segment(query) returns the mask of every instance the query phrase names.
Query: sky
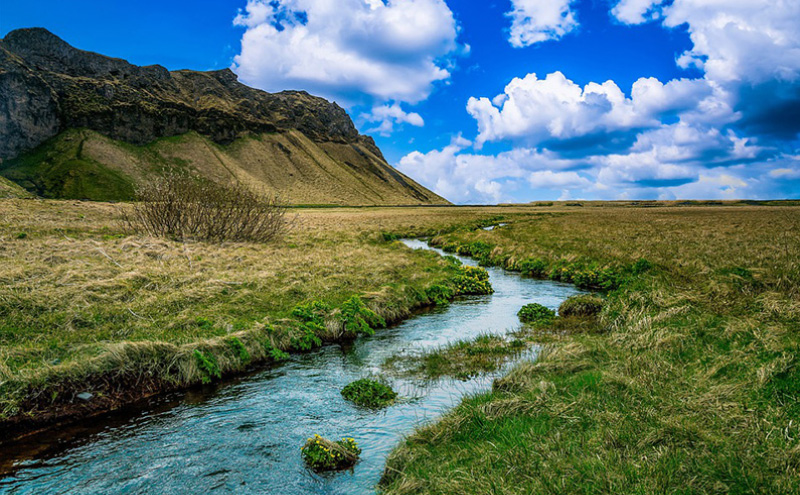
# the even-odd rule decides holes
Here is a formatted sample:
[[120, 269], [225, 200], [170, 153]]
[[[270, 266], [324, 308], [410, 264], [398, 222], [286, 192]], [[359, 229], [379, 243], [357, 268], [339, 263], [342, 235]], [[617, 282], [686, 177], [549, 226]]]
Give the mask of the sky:
[[20, 2], [0, 0], [0, 35], [21, 27], [43, 26], [79, 48], [129, 60], [138, 65], [159, 64], [171, 69], [211, 70], [231, 67], [243, 83], [269, 91], [300, 89], [335, 101], [347, 110], [361, 132], [374, 137], [390, 164], [455, 203], [488, 203], [583, 199], [734, 199], [800, 198], [800, 2], [793, 0], [224, 0], [110, 2], [89, 0]]

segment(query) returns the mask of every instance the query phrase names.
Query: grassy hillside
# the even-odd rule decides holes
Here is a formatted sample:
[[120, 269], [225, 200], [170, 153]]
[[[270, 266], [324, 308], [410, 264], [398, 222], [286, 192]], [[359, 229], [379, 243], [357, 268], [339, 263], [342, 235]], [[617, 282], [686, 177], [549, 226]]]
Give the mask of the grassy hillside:
[[41, 197], [67, 199], [88, 199], [100, 201], [132, 199], [136, 182], [169, 169], [179, 168], [193, 171], [207, 178], [221, 183], [240, 182], [259, 192], [280, 195], [283, 200], [293, 204], [333, 204], [346, 205], [443, 204], [447, 202], [400, 173], [360, 145], [330, 142], [315, 143], [298, 131], [256, 135], [241, 138], [228, 145], [220, 145], [196, 133], [159, 139], [147, 145], [138, 146], [111, 139], [86, 129], [63, 132], [34, 150], [0, 165], [0, 174]]
[[390, 456], [382, 485], [385, 494], [676, 493], [799, 493], [800, 483], [800, 208], [744, 207], [672, 208], [571, 208], [528, 217], [491, 232], [454, 233], [435, 240], [445, 247], [477, 255], [482, 261], [574, 283], [610, 283], [606, 307], [595, 325], [574, 325], [562, 318], [535, 331], [545, 350], [536, 362], [521, 364], [486, 393], [468, 399], [440, 421], [418, 430]]
[[27, 191], [17, 184], [9, 180], [4, 177], [0, 176], [0, 199], [15, 198], [25, 198], [33, 196]]

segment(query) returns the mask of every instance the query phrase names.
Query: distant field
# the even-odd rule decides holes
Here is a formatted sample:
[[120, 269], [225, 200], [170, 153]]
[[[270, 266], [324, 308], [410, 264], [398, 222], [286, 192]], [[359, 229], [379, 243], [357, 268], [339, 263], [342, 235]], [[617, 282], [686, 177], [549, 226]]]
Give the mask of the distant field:
[[744, 206], [714, 206], [646, 208], [610, 207], [564, 209], [556, 205], [552, 214], [531, 214], [495, 231], [456, 232], [440, 236], [433, 241], [448, 249], [479, 256], [484, 262], [516, 269], [531, 267], [543, 276], [581, 283], [619, 281], [618, 288], [610, 293], [597, 326], [571, 328], [562, 321], [556, 331], [539, 330], [545, 350], [538, 362], [521, 364], [495, 384], [492, 392], [469, 398], [440, 421], [421, 429], [396, 449], [388, 461], [382, 487], [386, 494], [671, 493], [800, 493], [800, 223], [800, 209]]

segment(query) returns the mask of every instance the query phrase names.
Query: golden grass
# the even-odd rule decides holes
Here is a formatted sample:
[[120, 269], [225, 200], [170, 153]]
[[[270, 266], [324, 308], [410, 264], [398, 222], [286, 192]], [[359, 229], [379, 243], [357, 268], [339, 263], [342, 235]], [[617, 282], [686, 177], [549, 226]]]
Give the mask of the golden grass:
[[55, 404], [71, 402], [75, 393], [88, 389], [107, 395], [123, 395], [125, 387], [139, 387], [151, 392], [198, 382], [203, 375], [193, 351], [198, 349], [216, 356], [221, 373], [239, 372], [245, 365], [229, 348], [228, 339], [240, 338], [254, 362], [272, 361], [271, 349], [291, 349], [299, 331], [290, 314], [296, 305], [317, 300], [335, 309], [318, 336], [329, 341], [348, 336], [335, 308], [355, 294], [388, 321], [396, 321], [421, 304], [429, 304], [423, 289], [433, 284], [447, 283], [453, 277], [452, 266], [433, 253], [415, 252], [397, 243], [385, 242], [380, 231], [427, 229], [437, 232], [459, 222], [474, 223], [495, 214], [489, 210], [440, 211], [425, 209], [410, 216], [407, 208], [293, 210], [294, 228], [280, 241], [267, 244], [234, 243], [220, 244], [185, 242], [134, 235], [126, 231], [120, 213], [127, 205], [66, 201], [8, 200], [0, 202], [0, 348], [0, 417], [47, 415]]

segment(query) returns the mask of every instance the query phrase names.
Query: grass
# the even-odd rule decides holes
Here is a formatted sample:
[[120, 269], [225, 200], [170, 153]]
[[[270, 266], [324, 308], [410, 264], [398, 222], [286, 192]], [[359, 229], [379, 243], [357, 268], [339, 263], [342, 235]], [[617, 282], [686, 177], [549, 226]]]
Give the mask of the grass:
[[538, 303], [529, 303], [522, 307], [517, 314], [521, 322], [531, 324], [545, 324], [551, 321], [555, 318], [555, 311], [552, 310]]
[[[142, 146], [115, 140], [88, 129], [68, 129], [33, 150], [0, 164], [0, 174], [39, 196], [54, 199], [86, 199], [98, 201], [127, 201], [135, 197], [135, 186], [169, 170], [184, 170], [221, 184], [238, 183], [256, 193], [271, 197], [279, 194], [283, 202], [296, 205], [323, 203], [327, 205], [449, 204], [444, 200], [400, 173], [361, 145], [333, 142], [317, 143], [298, 131], [255, 134], [241, 137], [227, 145], [217, 144], [209, 138], [193, 132], [176, 136], [160, 138]], [[25, 192], [0, 179], [0, 197], [18, 197]]]
[[[118, 205], [64, 201], [3, 200], [0, 207], [0, 404], [6, 426], [15, 418], [50, 419], [79, 392], [91, 391], [96, 398], [79, 407], [114, 407], [138, 395], [217, 379], [319, 344], [373, 331], [381, 325], [364, 307], [388, 323], [404, 318], [415, 307], [446, 302], [459, 293], [460, 267], [434, 253], [410, 250], [394, 241], [395, 236], [427, 235], [456, 252], [477, 252], [483, 264], [523, 270], [530, 276], [569, 281], [605, 291], [600, 317], [560, 317], [516, 339], [545, 346], [536, 362], [519, 364], [487, 393], [468, 398], [440, 421], [418, 430], [389, 457], [381, 488], [387, 493], [797, 493], [800, 489], [800, 228], [800, 208], [781, 202], [781, 206], [652, 204], [644, 208], [628, 203], [482, 208], [378, 208], [298, 210], [298, 226], [282, 243], [269, 245], [184, 243], [130, 235], [118, 224]], [[438, 359], [442, 367], [472, 356], [502, 355], [489, 340], [442, 350]], [[477, 228], [501, 220], [509, 225], [490, 232]]]
[[[462, 224], [471, 229], [498, 211], [424, 209], [411, 216], [405, 208], [298, 210], [296, 226], [282, 242], [267, 244], [234, 243], [214, 244], [181, 242], [130, 234], [120, 221], [122, 205], [65, 201], [5, 200], [0, 202], [0, 425], [10, 432], [22, 432], [22, 424], [39, 424], [113, 408], [144, 395], [210, 381], [246, 370], [249, 366], [283, 360], [288, 352], [303, 352], [324, 343], [348, 339], [406, 317], [415, 308], [445, 302], [458, 294], [464, 273], [458, 266], [434, 253], [411, 250], [397, 242], [384, 240], [380, 233], [385, 230], [443, 232]], [[89, 390], [97, 397], [92, 401], [73, 401], [76, 394]]]
[[350, 401], [359, 406], [375, 409], [383, 408], [394, 403], [398, 396], [388, 383], [378, 380], [363, 378], [350, 383], [342, 389], [341, 394], [345, 399]]
[[318, 435], [308, 438], [305, 444], [301, 449], [301, 454], [307, 466], [313, 470], [319, 472], [342, 470], [351, 468], [358, 462], [361, 451], [356, 442], [353, 438], [343, 438], [338, 441], [330, 441]]
[[550, 329], [541, 328], [536, 338], [546, 346], [537, 361], [518, 364], [508, 375], [496, 381], [490, 392], [470, 397], [436, 423], [420, 428], [390, 455], [380, 489], [386, 494], [595, 493], [643, 494], [648, 493], [799, 493], [800, 485], [800, 209], [794, 207], [706, 206], [660, 208], [594, 207], [587, 203], [584, 208], [550, 207], [555, 214], [516, 219], [504, 229], [448, 233], [435, 241], [462, 250], [481, 241], [487, 262], [519, 270], [524, 260], [539, 260], [537, 277], [552, 277], [566, 267], [573, 274], [583, 269], [608, 274], [613, 281], [596, 325], [587, 325], [585, 317], [555, 318]]
[[408, 376], [419, 376], [432, 379], [448, 376], [459, 379], [466, 380], [483, 373], [497, 371], [509, 359], [520, 354], [530, 346], [530, 342], [516, 334], [505, 336], [488, 334], [479, 336], [475, 339], [458, 341], [424, 353], [420, 355], [399, 355], [391, 357], [384, 363], [384, 367], [387, 371]]

